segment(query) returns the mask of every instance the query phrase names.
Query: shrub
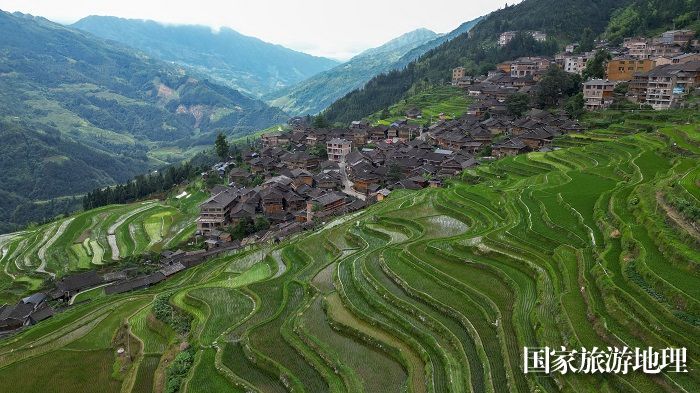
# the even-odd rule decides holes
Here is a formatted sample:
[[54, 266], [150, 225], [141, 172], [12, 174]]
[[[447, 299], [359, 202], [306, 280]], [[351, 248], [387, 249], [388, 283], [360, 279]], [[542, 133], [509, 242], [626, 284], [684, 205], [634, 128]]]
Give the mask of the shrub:
[[167, 381], [165, 389], [165, 393], [175, 393], [179, 392], [183, 381], [186, 377], [194, 361], [195, 352], [193, 348], [188, 348], [188, 349], [178, 354], [171, 365], [167, 368]]
[[192, 320], [191, 316], [172, 306], [169, 302], [169, 294], [162, 294], [157, 296], [153, 303], [152, 309], [154, 314], [157, 319], [167, 324], [177, 332], [184, 335], [188, 333], [191, 325]]

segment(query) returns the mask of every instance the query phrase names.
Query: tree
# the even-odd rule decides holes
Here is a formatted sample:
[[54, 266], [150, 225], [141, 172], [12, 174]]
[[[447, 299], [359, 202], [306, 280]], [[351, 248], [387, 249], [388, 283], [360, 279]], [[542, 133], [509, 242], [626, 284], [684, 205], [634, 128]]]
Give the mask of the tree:
[[255, 220], [254, 224], [254, 228], [256, 232], [263, 230], [266, 230], [270, 228], [270, 223], [268, 219], [264, 216], [258, 216]]
[[543, 109], [557, 107], [560, 101], [580, 92], [580, 77], [575, 74], [570, 74], [566, 72], [557, 65], [551, 65], [538, 84], [535, 96], [535, 104], [538, 108]]
[[613, 94], [616, 97], [623, 97], [627, 94], [629, 87], [629, 83], [627, 82], [621, 82], [623, 83], [619, 83], [614, 87]]
[[221, 185], [222, 185], [222, 178], [217, 175], [219, 174], [211, 173], [206, 179], [205, 183], [207, 188], [211, 189], [216, 186]]
[[327, 152], [327, 148], [325, 144], [316, 144], [310, 149], [309, 150], [309, 154], [312, 156], [322, 159], [326, 160], [328, 156]]
[[240, 240], [255, 232], [255, 225], [251, 217], [246, 216], [241, 219], [237, 224], [232, 227], [228, 227], [228, 231], [231, 235], [233, 240]]
[[385, 119], [389, 118], [391, 115], [388, 109], [389, 108], [384, 108], [380, 115], [380, 119], [384, 120]]
[[603, 49], [597, 51], [593, 58], [589, 59], [584, 70], [582, 74], [584, 80], [587, 80], [593, 78], [601, 79], [605, 77], [606, 73], [606, 65], [607, 61], [611, 59], [610, 53]]
[[571, 117], [576, 118], [580, 117], [585, 111], [584, 108], [585, 101], [584, 103], [583, 93], [579, 93], [572, 96], [566, 101], [565, 106], [566, 111]]
[[609, 108], [618, 110], [635, 109], [639, 106], [635, 103], [634, 103], [626, 98], [629, 88], [629, 82], [623, 82], [616, 85], [613, 91], [613, 101]]
[[238, 164], [240, 165], [243, 161], [242, 153], [240, 148], [237, 144], [233, 144], [231, 147], [231, 155]]
[[509, 96], [506, 100], [506, 106], [510, 114], [519, 117], [529, 109], [530, 99], [528, 95], [523, 93], [516, 93]]
[[230, 147], [223, 133], [219, 133], [216, 139], [215, 143], [215, 147], [216, 153], [219, 158], [223, 160], [227, 159], [229, 155], [229, 151]]
[[319, 114], [313, 118], [312, 126], [316, 129], [328, 128], [329, 124], [325, 118], [323, 114]]
[[391, 163], [388, 167], [387, 172], [387, 179], [393, 182], [399, 181], [401, 179], [402, 173], [401, 169], [399, 165], [395, 163]]
[[595, 45], [595, 39], [593, 31], [590, 27], [586, 27], [583, 32], [577, 51], [579, 53], [584, 53], [593, 50]]

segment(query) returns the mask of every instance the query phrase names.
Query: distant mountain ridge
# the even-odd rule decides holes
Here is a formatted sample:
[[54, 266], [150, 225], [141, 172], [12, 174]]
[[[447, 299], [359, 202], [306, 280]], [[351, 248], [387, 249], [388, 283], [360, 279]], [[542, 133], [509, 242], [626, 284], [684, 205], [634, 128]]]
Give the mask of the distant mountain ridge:
[[538, 30], [566, 42], [572, 42], [580, 38], [585, 28], [590, 28], [596, 34], [604, 31], [612, 15], [618, 10], [637, 0], [616, 1], [612, 0], [525, 0], [517, 4], [508, 6], [484, 16], [468, 33], [463, 32], [452, 39], [425, 53], [399, 72], [377, 76], [367, 83], [363, 89], [356, 89], [329, 106], [324, 113], [329, 121], [345, 123], [362, 118], [392, 105], [421, 86], [440, 85], [449, 81], [452, 68], [459, 66], [467, 66], [470, 73], [482, 73], [495, 67], [497, 63], [517, 56], [546, 54], [524, 48], [513, 51], [509, 47], [500, 48], [497, 44], [498, 38], [503, 31]]
[[216, 81], [234, 88], [253, 96], [258, 97], [292, 85], [338, 65], [337, 61], [295, 51], [282, 46], [265, 42], [257, 38], [246, 36], [228, 28], [222, 28], [214, 33], [210, 27], [195, 25], [168, 25], [148, 20], [126, 19], [108, 16], [88, 16], [70, 26], [103, 38], [119, 42], [145, 52], [150, 55], [166, 61], [184, 65], [206, 74]]
[[366, 50], [348, 61], [330, 70], [323, 72], [296, 85], [268, 95], [264, 97], [271, 105], [279, 107], [289, 113], [294, 115], [315, 114], [323, 110], [336, 100], [351, 91], [362, 86], [374, 76], [401, 67], [401, 59], [408, 53], [441, 37], [440, 35], [427, 29], [417, 29], [394, 39], [379, 47]]
[[194, 146], [211, 144], [219, 131], [231, 136], [242, 136], [284, 121], [289, 117], [285, 113], [230, 88], [191, 76], [183, 68], [152, 59], [120, 44], [105, 41], [90, 34], [54, 23], [42, 18], [0, 11], [0, 139], [2, 143], [0, 156], [0, 227], [10, 228], [13, 223], [24, 224], [28, 218], [37, 221], [56, 213], [51, 204], [33, 205], [34, 201], [79, 194], [99, 187], [122, 182], [166, 163], [151, 153], [156, 149], [185, 150]]
[[415, 48], [407, 53], [395, 63], [396, 69], [403, 68], [411, 62], [414, 61], [431, 50], [438, 47], [444, 43], [453, 39], [463, 34], [468, 32], [481, 21], [485, 17], [481, 16], [473, 20], [466, 22], [447, 34], [441, 35], [433, 40]]

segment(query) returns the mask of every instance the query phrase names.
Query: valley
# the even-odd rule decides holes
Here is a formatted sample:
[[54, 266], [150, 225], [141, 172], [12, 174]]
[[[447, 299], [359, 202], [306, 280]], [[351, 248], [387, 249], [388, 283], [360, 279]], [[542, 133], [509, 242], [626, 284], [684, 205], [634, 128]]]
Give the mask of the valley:
[[[674, 181], [692, 176], [699, 148], [697, 128], [678, 133], [673, 125], [658, 133], [635, 133], [633, 123], [655, 124], [654, 117], [632, 117], [617, 126], [565, 137], [556, 142], [564, 149], [508, 158], [470, 170], [444, 188], [400, 192], [356, 215], [276, 245], [262, 244], [205, 262], [147, 290], [90, 300], [0, 343], [0, 377], [21, 393], [36, 388], [23, 382], [20, 370], [41, 361], [44, 369], [62, 376], [45, 391], [88, 390], [93, 383], [110, 390], [147, 391], [163, 382], [165, 362], [186, 342], [193, 360], [182, 383], [182, 391], [226, 390], [231, 391], [404, 391], [552, 391], [567, 389], [616, 392], [629, 388], [646, 392], [662, 391], [670, 385], [679, 391], [694, 391], [700, 379], [692, 366], [687, 374], [664, 373], [655, 378], [632, 374], [597, 380], [593, 375], [533, 376], [520, 373], [521, 346], [672, 345], [688, 347], [690, 363], [699, 350], [693, 339], [697, 334], [697, 276], [687, 261], [698, 253], [684, 228], [673, 223], [659, 206], [673, 193], [688, 198], [697, 193], [697, 184], [666, 189]], [[76, 216], [69, 224], [55, 223], [41, 231], [3, 238], [3, 248], [15, 253], [20, 243], [29, 250], [48, 243], [49, 253], [85, 247], [73, 233], [89, 233], [105, 251], [102, 261], [110, 260], [110, 248], [99, 235], [114, 227], [121, 254], [164, 244], [177, 236], [178, 213], [174, 213], [171, 228], [163, 234], [165, 213], [174, 209], [155, 203], [103, 209]], [[153, 316], [153, 301], [165, 295], [174, 309], [191, 317], [182, 334]], [[95, 370], [88, 379], [79, 372], [85, 362], [115, 366], [113, 373]], [[129, 336], [128, 362], [118, 351], [121, 320]], [[90, 227], [90, 217], [109, 217]], [[49, 272], [69, 268], [47, 264]], [[381, 379], [374, 378], [377, 367], [385, 371]], [[11, 265], [5, 274], [22, 274]], [[662, 200], [655, 197], [652, 188], [660, 190]], [[75, 261], [88, 265], [88, 256]]]
[[[0, 42], [0, 81], [4, 89], [0, 99], [0, 130], [4, 145], [0, 158], [4, 170], [0, 174], [0, 194], [4, 199], [0, 213], [0, 230], [7, 231], [35, 222], [42, 222], [66, 211], [73, 211], [76, 204], [66, 199], [50, 206], [36, 202], [63, 197], [78, 196], [95, 188], [124, 182], [138, 175], [189, 158], [198, 146], [210, 144], [220, 131], [231, 137], [244, 136], [286, 121], [288, 115], [237, 91], [188, 74], [185, 69], [144, 56], [130, 48], [73, 30], [39, 17], [0, 12], [0, 35], [8, 38]], [[171, 155], [151, 153], [169, 147]], [[39, 159], [26, 160], [29, 155]]]
[[[288, 2], [199, 4], [90, 2], [56, 8], [29, 0], [0, 16], [0, 392], [232, 393], [482, 393], [619, 393], [690, 393], [700, 391], [700, 25], [699, 0], [525, 0], [515, 4], [407, 3], [388, 13], [385, 3]], [[330, 59], [341, 52], [345, 62]]]

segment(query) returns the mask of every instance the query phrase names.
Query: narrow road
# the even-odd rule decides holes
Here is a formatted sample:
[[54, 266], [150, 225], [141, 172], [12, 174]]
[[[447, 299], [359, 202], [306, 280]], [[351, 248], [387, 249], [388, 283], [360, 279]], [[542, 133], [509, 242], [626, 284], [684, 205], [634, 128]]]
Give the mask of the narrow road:
[[367, 196], [356, 191], [352, 188], [353, 184], [349, 179], [347, 175], [345, 162], [340, 162], [339, 164], [341, 179], [342, 185], [343, 183], [343, 188], [342, 192], [346, 194], [365, 201]]

